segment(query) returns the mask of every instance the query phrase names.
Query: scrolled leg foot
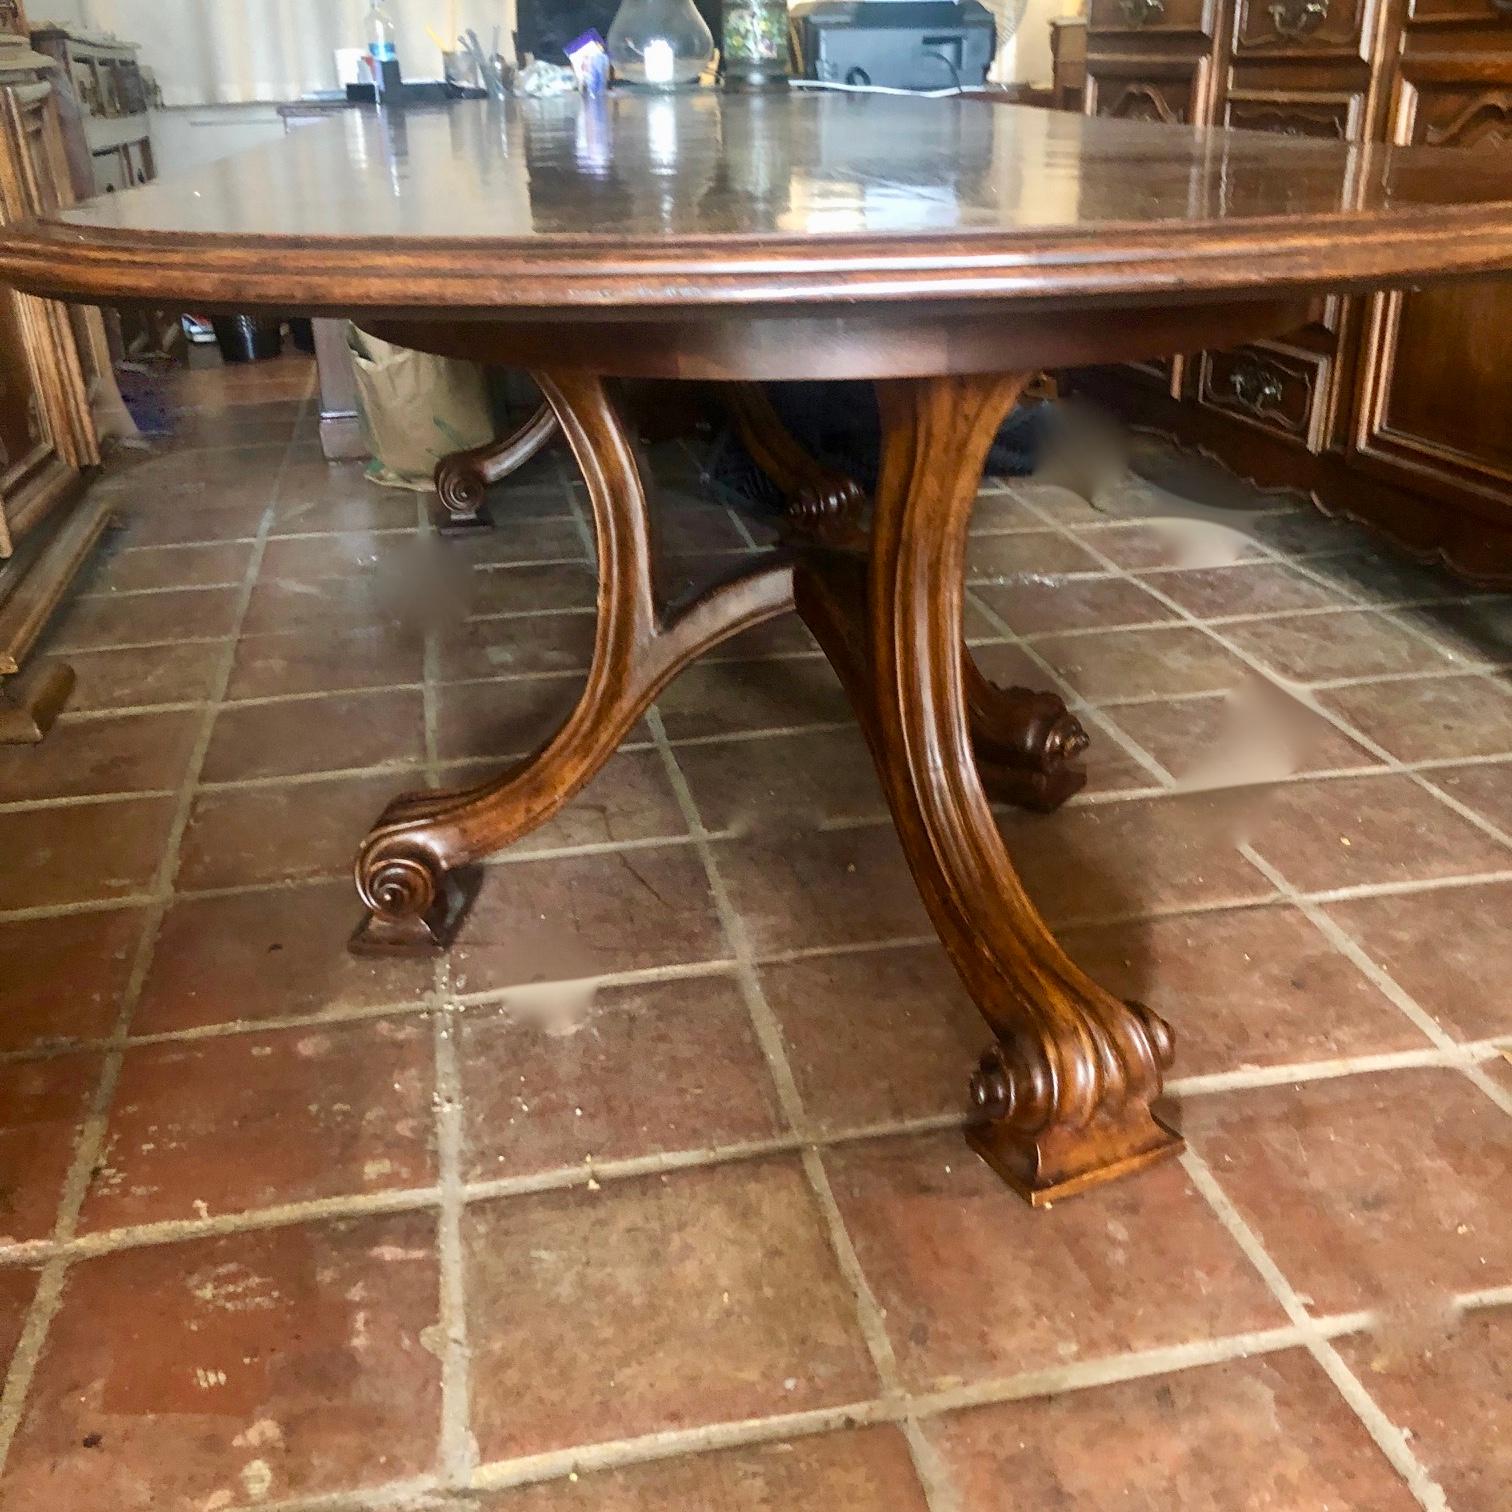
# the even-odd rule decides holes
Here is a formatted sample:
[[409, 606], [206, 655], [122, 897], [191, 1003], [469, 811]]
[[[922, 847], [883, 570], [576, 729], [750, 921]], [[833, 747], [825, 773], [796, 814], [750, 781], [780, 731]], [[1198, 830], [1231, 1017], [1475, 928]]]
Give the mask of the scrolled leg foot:
[[[1141, 1003], [1114, 1004], [1123, 1019], [1106, 1043], [1111, 1047], [1121, 1040], [1131, 1065], [1142, 1073], [1119, 1088], [1110, 1087], [1086, 1123], [1068, 1128], [1057, 1119], [1057, 1099], [1051, 1063], [1037, 1044], [1020, 1034], [1001, 1037], [985, 1050], [968, 1086], [974, 1115], [966, 1140], [1007, 1184], [1033, 1205], [1042, 1206], [1159, 1161], [1181, 1149], [1180, 1138], [1148, 1110], [1148, 1077], [1156, 1090], [1174, 1058], [1174, 1037], [1167, 1023]], [[1096, 1076], [1096, 1068], [1086, 1063], [1065, 1067], [1077, 1078]]]
[[493, 528], [486, 502], [488, 488], [520, 468], [559, 433], [559, 424], [550, 403], [543, 403], [530, 419], [505, 438], [474, 449], [454, 453], [440, 460], [435, 473], [435, 484], [440, 510], [435, 521], [438, 532], [446, 536]]
[[352, 936], [349, 948], [357, 955], [420, 955], [440, 953], [448, 948], [465, 918], [478, 887], [478, 877], [472, 870], [448, 871], [437, 859], [418, 849], [402, 850], [381, 840], [365, 849], [357, 865], [358, 891], [369, 912]]
[[436, 468], [435, 484], [440, 510], [435, 521], [438, 532], [444, 535], [461, 534], [492, 528], [493, 523], [486, 507], [487, 482], [481, 458], [492, 454], [491, 447], [487, 452], [468, 451], [452, 454], [442, 459]]

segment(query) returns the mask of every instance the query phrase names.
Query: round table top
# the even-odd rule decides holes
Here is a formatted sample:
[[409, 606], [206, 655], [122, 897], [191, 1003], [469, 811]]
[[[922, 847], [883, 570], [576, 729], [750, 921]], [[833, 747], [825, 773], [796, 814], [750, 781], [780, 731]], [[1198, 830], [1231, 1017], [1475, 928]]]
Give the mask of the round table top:
[[29, 224], [0, 228], [0, 279], [46, 295], [226, 308], [491, 318], [553, 310], [605, 315], [750, 307], [846, 307], [903, 301], [1027, 301], [1044, 306], [1278, 297], [1512, 268], [1512, 162], [1505, 154], [1340, 143], [1072, 115], [963, 97], [931, 98], [795, 90], [765, 96], [701, 92], [458, 104], [435, 110], [354, 110], [256, 149]]

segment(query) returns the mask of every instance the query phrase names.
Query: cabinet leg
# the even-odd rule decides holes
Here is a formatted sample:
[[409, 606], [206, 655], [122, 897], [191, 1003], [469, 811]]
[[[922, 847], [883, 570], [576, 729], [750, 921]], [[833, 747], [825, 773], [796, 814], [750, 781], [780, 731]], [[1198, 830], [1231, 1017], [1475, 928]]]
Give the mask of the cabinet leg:
[[42, 741], [66, 703], [75, 685], [76, 677], [72, 667], [52, 661], [29, 673], [12, 677], [0, 684], [0, 744], [36, 744]]
[[486, 504], [487, 489], [523, 466], [558, 433], [558, 422], [550, 404], [544, 402], [528, 421], [504, 439], [444, 457], [436, 468], [435, 485], [441, 509], [435, 523], [440, 534], [462, 534], [492, 527]]
[[[1024, 892], [996, 827], [975, 758], [969, 663], [959, 643], [968, 521], [987, 449], [1029, 375], [888, 381], [878, 385], [885, 434], [881, 476], [873, 508], [869, 556], [816, 549], [801, 552], [795, 575], [797, 605], [842, 678], [864, 728], [914, 877], [947, 951], [994, 1035], [970, 1085], [978, 1114], [969, 1141], [1007, 1183], [1035, 1205], [1058, 1199], [1172, 1155], [1181, 1143], [1150, 1111], [1174, 1052], [1171, 1031], [1152, 1011], [1108, 995], [1064, 954]], [[1013, 741], [1027, 722], [1014, 697]]]

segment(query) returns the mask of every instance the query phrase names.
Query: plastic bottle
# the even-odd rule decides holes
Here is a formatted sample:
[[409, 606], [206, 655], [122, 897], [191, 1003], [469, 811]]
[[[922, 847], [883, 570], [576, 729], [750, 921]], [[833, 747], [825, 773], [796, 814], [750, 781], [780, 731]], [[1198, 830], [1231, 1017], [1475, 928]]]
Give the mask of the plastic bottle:
[[371, 0], [368, 17], [368, 48], [378, 100], [396, 99], [402, 81], [396, 46], [396, 24], [385, 0]]

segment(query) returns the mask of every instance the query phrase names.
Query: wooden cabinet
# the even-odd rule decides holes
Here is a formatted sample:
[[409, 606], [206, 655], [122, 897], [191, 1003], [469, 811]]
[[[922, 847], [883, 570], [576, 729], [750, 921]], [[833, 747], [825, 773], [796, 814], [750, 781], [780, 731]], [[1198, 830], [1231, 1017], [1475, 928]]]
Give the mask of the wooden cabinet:
[[[1087, 374], [1074, 380], [1134, 419], [1213, 452], [1256, 481], [1308, 490], [1325, 509], [1369, 523], [1422, 557], [1437, 559], [1480, 581], [1512, 585], [1512, 280], [1484, 280], [1422, 292], [1319, 300], [1303, 328], [1276, 342]], [[1512, 153], [1512, 0], [1221, 0], [1209, 35], [1194, 50], [1195, 2], [1168, 13], [1185, 18], [1181, 28], [1143, 26], [1136, 57], [1121, 0], [1097, 0], [1088, 32], [1088, 110], [1351, 141], [1387, 141]]]
[[[48, 617], [104, 527], [106, 509], [83, 496], [84, 478], [100, 457], [90, 410], [89, 364], [103, 346], [98, 316], [0, 289], [0, 742], [39, 740], [71, 687], [71, 674], [61, 667], [36, 677], [24, 676], [27, 658]], [[72, 201], [72, 188], [48, 59], [29, 50], [22, 39], [0, 38], [0, 221], [48, 212]]]

